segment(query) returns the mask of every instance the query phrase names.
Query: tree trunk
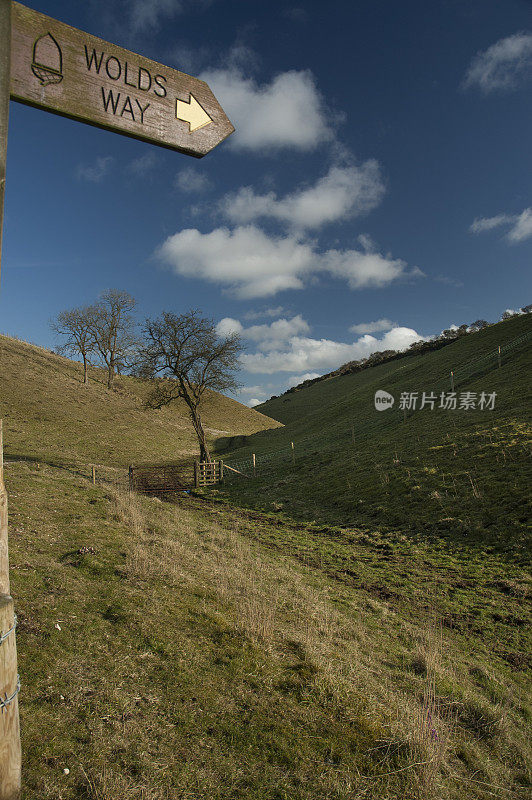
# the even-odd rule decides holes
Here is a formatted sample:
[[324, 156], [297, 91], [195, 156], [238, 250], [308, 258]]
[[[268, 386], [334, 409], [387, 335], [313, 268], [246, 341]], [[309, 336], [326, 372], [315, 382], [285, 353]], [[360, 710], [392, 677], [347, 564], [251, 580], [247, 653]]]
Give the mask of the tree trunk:
[[108, 389], [112, 389], [113, 387], [115, 370], [114, 372], [114, 362], [112, 358], [111, 358], [109, 362], [108, 369]]
[[83, 355], [84, 375], [83, 384], [86, 385], [88, 384], [88, 368], [87, 359], [84, 353]]
[[194, 428], [197, 436], [200, 449], [200, 460], [211, 463], [212, 461], [200, 416], [195, 408], [190, 404], [190, 412]]

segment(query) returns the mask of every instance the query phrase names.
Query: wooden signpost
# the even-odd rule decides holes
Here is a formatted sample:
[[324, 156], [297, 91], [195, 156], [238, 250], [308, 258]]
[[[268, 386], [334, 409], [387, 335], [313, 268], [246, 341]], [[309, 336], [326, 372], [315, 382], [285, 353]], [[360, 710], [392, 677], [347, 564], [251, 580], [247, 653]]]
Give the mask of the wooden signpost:
[[206, 83], [200, 80], [78, 30], [13, 1], [11, 55], [11, 98], [26, 104], [197, 157], [204, 156], [232, 133], [234, 128]]
[[[0, 259], [3, 218], [9, 99], [199, 158], [203, 157], [232, 133], [234, 128], [206, 83], [177, 70], [165, 66], [74, 28], [10, 0], [0, 0]], [[19, 800], [21, 789], [21, 759], [18, 705], [19, 682], [17, 672], [14, 607], [9, 585], [7, 494], [4, 486], [0, 421], [0, 800]]]

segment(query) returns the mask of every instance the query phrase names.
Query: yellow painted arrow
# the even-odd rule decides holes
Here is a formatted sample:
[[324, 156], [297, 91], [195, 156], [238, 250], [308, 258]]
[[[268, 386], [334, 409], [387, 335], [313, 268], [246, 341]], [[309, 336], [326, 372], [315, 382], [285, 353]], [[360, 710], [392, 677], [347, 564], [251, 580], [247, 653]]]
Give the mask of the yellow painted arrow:
[[176, 99], [176, 118], [189, 123], [189, 132], [192, 133], [209, 124], [213, 121], [191, 93], [189, 103]]

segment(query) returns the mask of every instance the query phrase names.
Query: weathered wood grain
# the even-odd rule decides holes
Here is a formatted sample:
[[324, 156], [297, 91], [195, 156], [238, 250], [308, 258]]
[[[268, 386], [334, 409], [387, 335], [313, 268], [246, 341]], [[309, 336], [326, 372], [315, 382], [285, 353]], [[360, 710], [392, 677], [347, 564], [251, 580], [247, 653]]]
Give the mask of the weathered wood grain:
[[93, 125], [201, 158], [233, 132], [234, 128], [208, 86], [205, 82], [76, 29], [13, 1], [11, 55], [11, 99]]
[[[21, 778], [21, 758], [18, 701], [18, 695], [5, 708], [0, 711], [0, 800], [18, 800], [20, 796]], [[3, 642], [0, 646], [0, 694], [3, 699], [12, 697], [17, 688], [17, 660], [15, 636], [13, 631]], [[13, 625], [14, 619], [13, 600], [8, 594], [0, 594], [0, 633], [6, 633]]]

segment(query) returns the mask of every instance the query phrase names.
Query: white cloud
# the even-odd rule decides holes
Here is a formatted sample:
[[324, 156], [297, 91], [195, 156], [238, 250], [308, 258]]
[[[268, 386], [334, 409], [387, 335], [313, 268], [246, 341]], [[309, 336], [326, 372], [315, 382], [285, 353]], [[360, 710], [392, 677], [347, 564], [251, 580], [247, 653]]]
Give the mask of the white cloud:
[[484, 51], [479, 52], [472, 61], [463, 83], [463, 87], [479, 87], [484, 94], [497, 90], [508, 90], [517, 88], [519, 84], [532, 77], [532, 34], [521, 32], [500, 40]]
[[347, 362], [367, 357], [373, 352], [387, 350], [405, 350], [414, 342], [424, 338], [413, 329], [402, 327], [395, 327], [380, 339], [367, 334], [351, 344], [324, 339], [319, 340], [306, 337], [293, 336], [284, 350], [277, 350], [265, 353], [243, 354], [241, 360], [242, 365], [248, 372], [270, 374], [281, 371], [296, 373], [312, 372], [318, 370], [324, 372], [334, 369]]
[[507, 235], [508, 240], [513, 243], [518, 243], [532, 237], [532, 208], [527, 208], [520, 214], [516, 216], [515, 223]]
[[150, 175], [151, 172], [157, 164], [159, 159], [155, 153], [150, 150], [143, 155], [133, 160], [127, 167], [127, 171], [138, 177], [144, 178]]
[[394, 327], [394, 323], [388, 319], [382, 318], [381, 319], [367, 323], [362, 323], [354, 325], [349, 328], [349, 331], [356, 334], [361, 334], [372, 333], [389, 330]]
[[333, 138], [331, 119], [324, 100], [316, 88], [314, 77], [310, 71], [291, 71], [280, 73], [268, 84], [259, 85], [253, 78], [246, 77], [240, 68], [234, 66], [224, 69], [205, 70], [200, 77], [207, 82], [236, 128], [236, 132], [228, 139], [228, 146], [237, 149], [259, 151], [289, 148], [305, 151], [313, 150], [320, 144]]
[[310, 328], [307, 322], [299, 314], [291, 319], [278, 319], [270, 324], [252, 326], [243, 330], [242, 335], [246, 338], [259, 343], [261, 351], [269, 351], [274, 350], [283, 344], [299, 334], [310, 332]]
[[262, 351], [275, 350], [299, 334], [311, 332], [307, 322], [299, 314], [289, 319], [281, 318], [269, 324], [256, 325], [246, 328], [237, 320], [233, 318], [224, 318], [217, 324], [216, 329], [219, 336], [226, 336], [237, 333], [244, 338], [257, 343]]
[[339, 251], [335, 250], [329, 250], [323, 256], [323, 268], [336, 277], [345, 278], [352, 289], [359, 289], [369, 287], [380, 288], [400, 278], [407, 277], [418, 277], [423, 276], [423, 272], [415, 266], [408, 273], [406, 262], [400, 259], [393, 259], [389, 253], [385, 256], [378, 253], [364, 253], [354, 250]]
[[248, 402], [249, 403], [247, 405], [251, 408], [253, 408], [265, 401], [255, 398], [251, 398]]
[[111, 166], [114, 160], [110, 155], [105, 157], [97, 157], [93, 165], [78, 165], [76, 171], [76, 175], [78, 179], [96, 183], [101, 183], [108, 173]]
[[197, 193], [203, 192], [211, 188], [212, 184], [208, 176], [193, 167], [185, 167], [175, 176], [174, 186], [184, 192]]
[[236, 333], [237, 334], [241, 334], [243, 330], [243, 326], [238, 320], [231, 318], [227, 317], [222, 319], [216, 326], [216, 333], [221, 337], [226, 337]]
[[241, 299], [271, 296], [286, 289], [302, 289], [311, 276], [324, 273], [346, 280], [351, 288], [382, 287], [400, 278], [423, 275], [416, 266], [408, 272], [406, 262], [387, 255], [349, 250], [330, 250], [320, 253], [313, 244], [302, 241], [294, 235], [270, 236], [254, 226], [244, 226], [233, 229], [220, 228], [204, 234], [196, 229], [183, 230], [169, 237], [156, 251], [157, 257], [180, 275], [199, 278], [223, 285]]
[[299, 385], [307, 380], [312, 380], [321, 376], [322, 373], [311, 372], [300, 375], [293, 375], [288, 378], [287, 383], [288, 388]]
[[131, 30], [135, 33], [150, 30], [157, 30], [160, 26], [163, 19], [173, 16], [183, 10], [183, 3], [179, 0], [133, 0], [129, 4], [129, 21]]
[[512, 216], [505, 214], [501, 214], [493, 217], [485, 218], [481, 217], [474, 220], [469, 229], [471, 233], [478, 233], [488, 231], [505, 224], [512, 222], [513, 218]]
[[284, 306], [279, 306], [275, 307], [266, 308], [261, 310], [251, 310], [244, 314], [244, 319], [248, 320], [252, 320], [259, 319], [265, 317], [280, 317], [285, 311]]
[[492, 217], [475, 219], [469, 230], [473, 233], [479, 233], [489, 231], [501, 226], [510, 226], [505, 238], [511, 243], [519, 243], [527, 239], [532, 237], [532, 207], [524, 209], [521, 213], [512, 215], [506, 214], [502, 214]]
[[263, 389], [263, 387], [259, 385], [249, 386], [240, 387], [237, 394], [242, 394], [251, 395], [256, 394], [262, 397], [266, 397], [266, 393]]
[[336, 221], [353, 217], [370, 211], [379, 204], [385, 192], [385, 188], [378, 162], [374, 160], [369, 160], [358, 166], [333, 166], [326, 175], [317, 181], [315, 185], [304, 188], [279, 199], [273, 191], [262, 195], [255, 193], [251, 187], [243, 187], [234, 194], [225, 196], [220, 202], [221, 211], [232, 221], [238, 223], [248, 223], [261, 218], [270, 218], [287, 223], [297, 229], [314, 228]]

